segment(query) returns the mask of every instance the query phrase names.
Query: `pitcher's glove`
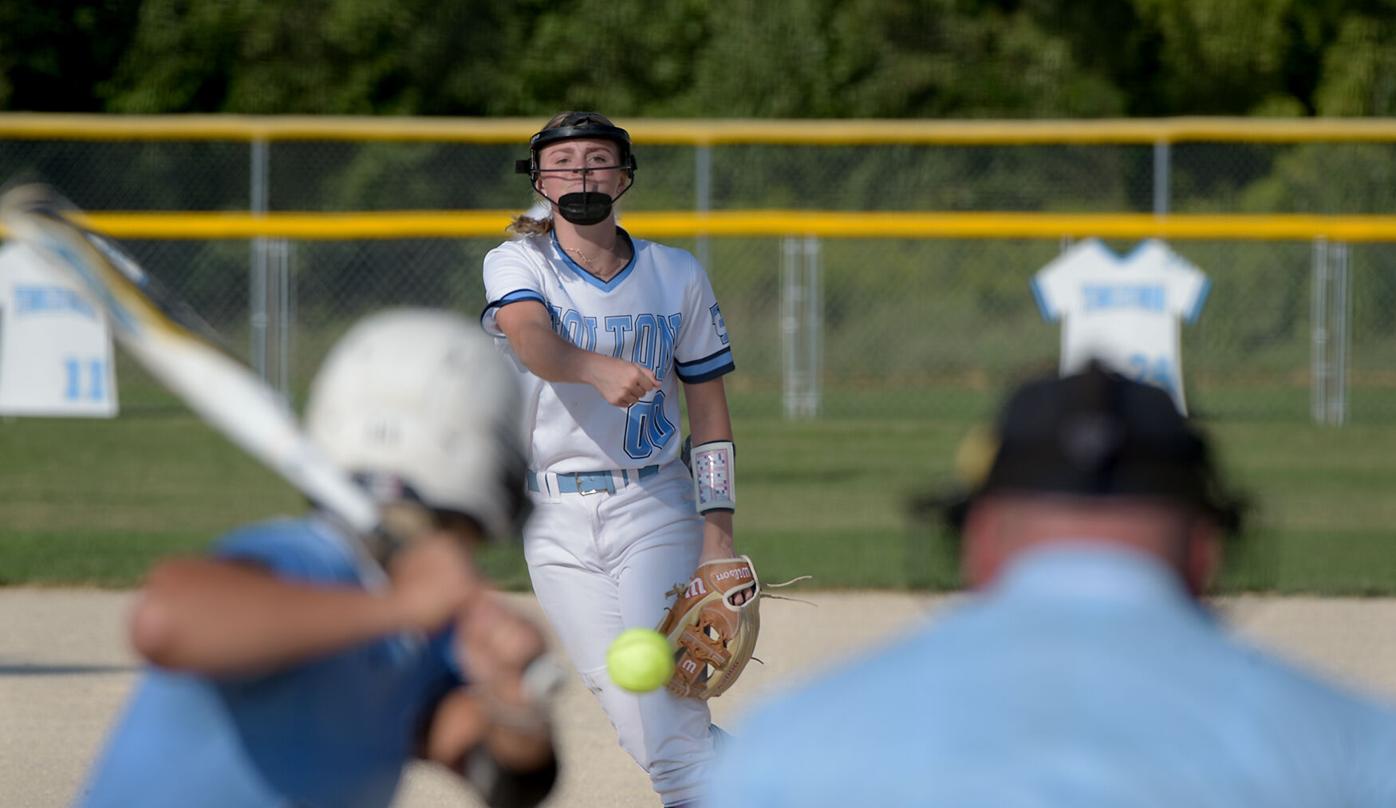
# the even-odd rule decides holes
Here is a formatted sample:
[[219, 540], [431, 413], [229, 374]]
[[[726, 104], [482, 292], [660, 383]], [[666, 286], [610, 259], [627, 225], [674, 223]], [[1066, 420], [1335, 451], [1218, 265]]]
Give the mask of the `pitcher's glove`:
[[[714, 560], [701, 564], [686, 587], [679, 583], [671, 593], [677, 597], [657, 629], [676, 650], [675, 671], [666, 687], [677, 696], [705, 699], [721, 695], [736, 681], [753, 655], [760, 627], [758, 605], [761, 593], [759, 580], [749, 556]], [[746, 592], [745, 602], [733, 606], [733, 600]]]

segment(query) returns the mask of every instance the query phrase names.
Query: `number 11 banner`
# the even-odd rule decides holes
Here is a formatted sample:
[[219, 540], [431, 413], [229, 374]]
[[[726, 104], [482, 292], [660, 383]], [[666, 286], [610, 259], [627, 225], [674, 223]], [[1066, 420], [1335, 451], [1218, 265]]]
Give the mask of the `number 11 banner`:
[[114, 417], [118, 406], [111, 334], [103, 315], [78, 288], [46, 265], [38, 255], [15, 243], [0, 248], [0, 415], [88, 417]]
[[1203, 272], [1157, 240], [1146, 240], [1125, 256], [1117, 255], [1096, 238], [1079, 242], [1038, 271], [1031, 284], [1043, 317], [1050, 321], [1062, 321], [1061, 374], [1080, 371], [1092, 358], [1137, 381], [1154, 384], [1170, 393], [1180, 412], [1186, 413], [1181, 366], [1180, 321], [1193, 322], [1199, 316], [1211, 284]]

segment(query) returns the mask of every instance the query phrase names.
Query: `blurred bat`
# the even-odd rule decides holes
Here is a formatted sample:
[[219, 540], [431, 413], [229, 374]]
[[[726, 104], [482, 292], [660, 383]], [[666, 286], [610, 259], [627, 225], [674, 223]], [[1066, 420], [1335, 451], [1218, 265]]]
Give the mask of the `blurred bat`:
[[[9, 189], [0, 199], [0, 217], [11, 238], [21, 241], [80, 283], [105, 314], [119, 343], [146, 369], [212, 427], [285, 479], [313, 502], [346, 522], [371, 585], [383, 586], [387, 577], [369, 544], [380, 534], [382, 518], [377, 504], [307, 438], [288, 404], [252, 371], [215, 345], [216, 337], [190, 307], [164, 289], [112, 241], [74, 221], [75, 207], [47, 186], [32, 184]], [[557, 677], [536, 668], [557, 666], [546, 654], [531, 665], [525, 682], [537, 682], [536, 688], [555, 688]]]
[[272, 469], [315, 502], [340, 517], [360, 536], [371, 534], [378, 526], [377, 509], [372, 499], [319, 451], [302, 432], [296, 417], [280, 397], [257, 376], [210, 341], [212, 331], [198, 320], [191, 309], [158, 286], [131, 257], [110, 241], [69, 218], [77, 210], [45, 185], [22, 185], [0, 196], [0, 216], [11, 237], [23, 242], [81, 284], [106, 315], [118, 342], [146, 369], [216, 430]]

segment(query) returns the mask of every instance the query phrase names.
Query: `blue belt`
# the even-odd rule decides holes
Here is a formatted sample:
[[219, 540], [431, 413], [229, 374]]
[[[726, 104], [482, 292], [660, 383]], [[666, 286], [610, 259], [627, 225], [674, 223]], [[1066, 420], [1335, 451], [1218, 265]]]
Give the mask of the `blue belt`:
[[542, 473], [529, 470], [526, 477], [527, 489], [533, 492], [541, 492], [549, 489], [542, 478], [554, 477], [556, 485], [552, 487], [559, 493], [568, 493], [589, 494], [601, 492], [616, 493], [618, 478], [622, 487], [636, 481], [646, 479], [659, 473], [660, 465], [651, 465], [637, 469], [622, 469], [585, 472]]

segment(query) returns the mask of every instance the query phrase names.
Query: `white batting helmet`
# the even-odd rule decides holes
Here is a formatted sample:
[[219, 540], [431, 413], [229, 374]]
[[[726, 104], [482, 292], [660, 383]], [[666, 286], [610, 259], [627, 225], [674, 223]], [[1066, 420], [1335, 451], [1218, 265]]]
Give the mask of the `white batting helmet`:
[[304, 418], [309, 435], [340, 467], [362, 479], [379, 500], [416, 499], [431, 510], [460, 513], [474, 519], [490, 537], [513, 536], [523, 510], [524, 436], [518, 380], [514, 372], [477, 325], [460, 316], [441, 310], [397, 309], [370, 315], [353, 326], [333, 347], [312, 384]]

